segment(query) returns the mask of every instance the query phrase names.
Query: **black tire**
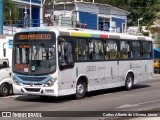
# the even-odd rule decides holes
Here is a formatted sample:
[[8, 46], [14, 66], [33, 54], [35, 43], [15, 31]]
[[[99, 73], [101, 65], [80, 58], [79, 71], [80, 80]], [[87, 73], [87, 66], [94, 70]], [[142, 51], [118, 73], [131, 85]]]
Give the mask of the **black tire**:
[[125, 89], [127, 90], [131, 90], [133, 88], [134, 80], [134, 79], [132, 74], [128, 74], [125, 81]]
[[2, 97], [7, 96], [8, 96], [10, 92], [10, 88], [9, 84], [4, 83], [4, 85], [3, 83], [0, 87], [0, 96], [4, 96]]
[[76, 96], [75, 94], [76, 99], [80, 99], [84, 98], [86, 94], [87, 86], [86, 82], [80, 80], [80, 81], [77, 82], [76, 89]]

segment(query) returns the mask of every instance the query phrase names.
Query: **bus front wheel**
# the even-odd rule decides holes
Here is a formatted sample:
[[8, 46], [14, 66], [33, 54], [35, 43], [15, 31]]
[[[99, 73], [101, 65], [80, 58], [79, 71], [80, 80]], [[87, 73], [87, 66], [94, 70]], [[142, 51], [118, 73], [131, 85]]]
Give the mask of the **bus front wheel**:
[[10, 91], [10, 86], [7, 84], [5, 83], [1, 85], [0, 88], [0, 96], [4, 96], [2, 97], [7, 96], [8, 96]]
[[125, 89], [127, 90], [131, 90], [133, 86], [134, 80], [134, 79], [132, 74], [128, 74], [126, 78], [125, 85]]
[[75, 94], [76, 99], [81, 99], [85, 97], [86, 93], [87, 86], [86, 88], [87, 85], [86, 82], [80, 80], [80, 81], [77, 82], [76, 89], [76, 96]]

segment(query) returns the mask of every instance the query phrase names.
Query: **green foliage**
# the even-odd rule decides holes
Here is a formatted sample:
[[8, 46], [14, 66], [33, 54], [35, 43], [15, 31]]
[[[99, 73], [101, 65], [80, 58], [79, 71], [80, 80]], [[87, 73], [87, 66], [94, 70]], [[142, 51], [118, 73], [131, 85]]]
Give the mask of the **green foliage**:
[[4, 3], [3, 7], [4, 5], [4, 11], [3, 9], [4, 13], [3, 16], [4, 14], [3, 18], [4, 16], [4, 20], [9, 20], [10, 22], [10, 24], [12, 24], [12, 20], [17, 20], [19, 17], [19, 10], [17, 6], [16, 8], [16, 6], [13, 2], [12, 0], [3, 0], [3, 5]]
[[154, 40], [155, 44], [157, 44], [159, 48], [160, 46], [160, 33], [156, 33], [158, 34], [156, 35]]
[[160, 44], [160, 33], [158, 33], [155, 40], [159, 42]]
[[141, 33], [145, 36], [149, 36], [149, 32], [143, 32]]
[[141, 25], [146, 25], [144, 26], [152, 24], [156, 17], [157, 12], [159, 9], [159, 5], [160, 5], [158, 1], [159, 0], [131, 0], [130, 5], [128, 9], [130, 11], [130, 15], [128, 17], [129, 20], [130, 18], [131, 22], [132, 23], [128, 24], [133, 26], [137, 25], [137, 22], [139, 18], [143, 18], [143, 21], [141, 21]]

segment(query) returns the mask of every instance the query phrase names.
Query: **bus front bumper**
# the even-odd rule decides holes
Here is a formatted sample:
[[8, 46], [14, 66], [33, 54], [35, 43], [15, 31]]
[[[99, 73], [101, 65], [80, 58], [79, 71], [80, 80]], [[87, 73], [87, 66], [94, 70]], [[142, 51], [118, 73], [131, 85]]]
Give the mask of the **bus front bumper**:
[[55, 90], [54, 92], [53, 86], [52, 88], [50, 87], [43, 87], [29, 86], [23, 86], [15, 85], [13, 82], [13, 90], [14, 94], [18, 94], [29, 95], [33, 95], [48, 96], [57, 96], [59, 95], [55, 94]]

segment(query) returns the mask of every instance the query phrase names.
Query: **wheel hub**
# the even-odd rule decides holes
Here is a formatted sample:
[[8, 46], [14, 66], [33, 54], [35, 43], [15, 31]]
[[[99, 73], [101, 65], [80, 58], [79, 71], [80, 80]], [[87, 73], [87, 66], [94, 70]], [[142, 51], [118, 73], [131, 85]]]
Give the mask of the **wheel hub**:
[[128, 88], [129, 87], [133, 86], [132, 85], [132, 79], [129, 77], [127, 81]]
[[5, 87], [4, 86], [2, 90], [5, 95], [8, 91], [9, 90]]
[[77, 92], [81, 94], [84, 92], [84, 88], [82, 84], [79, 84], [77, 87]]

